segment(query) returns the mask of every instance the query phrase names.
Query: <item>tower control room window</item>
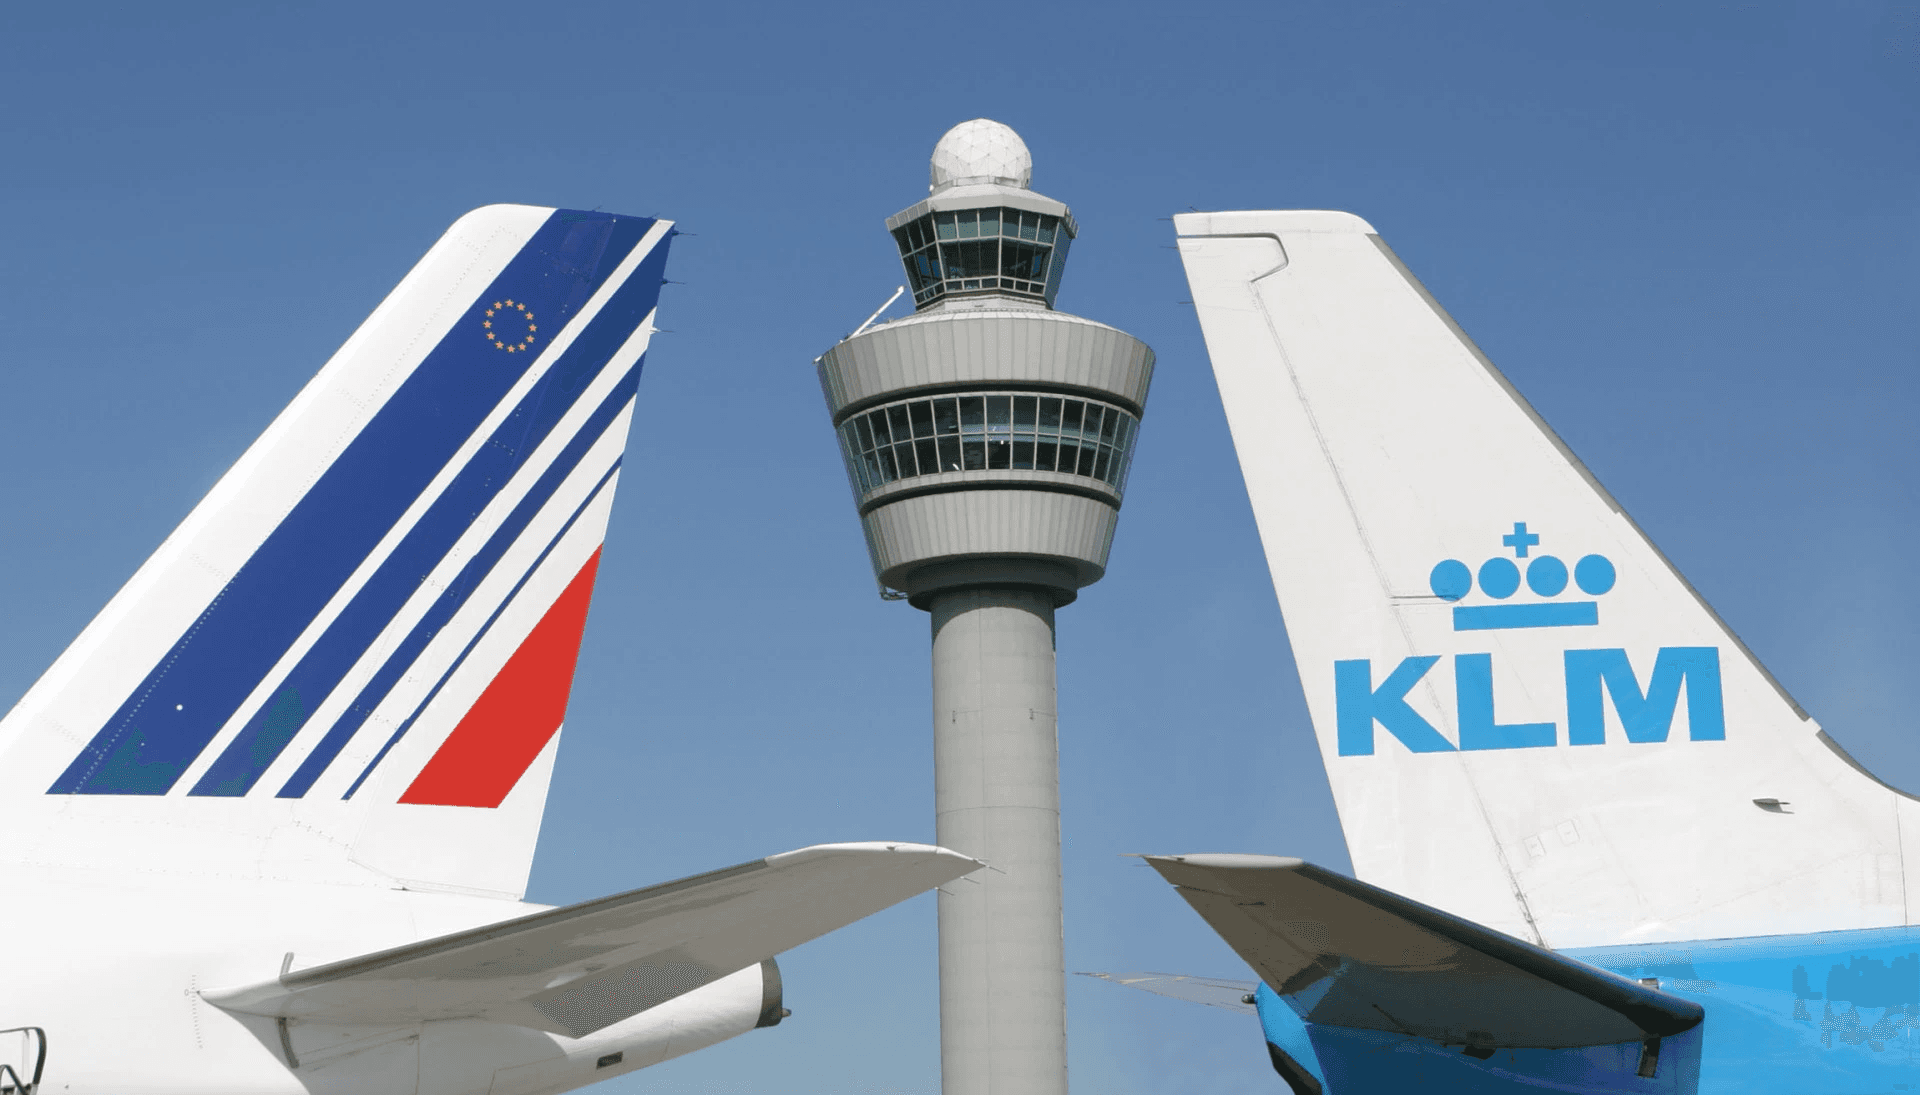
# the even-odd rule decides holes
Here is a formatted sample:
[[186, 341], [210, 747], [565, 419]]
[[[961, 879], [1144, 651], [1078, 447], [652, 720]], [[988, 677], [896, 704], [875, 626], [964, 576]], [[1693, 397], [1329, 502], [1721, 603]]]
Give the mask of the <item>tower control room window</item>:
[[1097, 479], [1123, 494], [1138, 422], [1131, 413], [1098, 401], [1040, 393], [1008, 392], [958, 395], [903, 401], [864, 412], [847, 420], [840, 428], [844, 456], [861, 495], [900, 479], [976, 470], [1023, 470], [1051, 472]]
[[1042, 299], [1050, 308], [1057, 293], [1072, 231], [1059, 217], [1005, 208], [931, 213], [894, 230], [917, 306], [923, 306], [950, 294], [1002, 292]]

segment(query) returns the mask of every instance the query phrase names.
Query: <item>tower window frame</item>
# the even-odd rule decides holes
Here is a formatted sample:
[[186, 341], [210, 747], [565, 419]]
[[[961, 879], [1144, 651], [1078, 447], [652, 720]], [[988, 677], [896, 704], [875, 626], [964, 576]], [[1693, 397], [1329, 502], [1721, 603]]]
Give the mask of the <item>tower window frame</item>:
[[1139, 423], [1131, 412], [1101, 400], [1032, 391], [1011, 390], [901, 399], [870, 408], [848, 418], [837, 431], [856, 492], [863, 496], [898, 481], [968, 471], [1017, 470], [1055, 473], [1095, 479], [1123, 497]]
[[1035, 299], [1052, 308], [1059, 289], [1072, 230], [1069, 222], [1058, 216], [1001, 206], [931, 212], [893, 230], [917, 309], [951, 296], [991, 292]]

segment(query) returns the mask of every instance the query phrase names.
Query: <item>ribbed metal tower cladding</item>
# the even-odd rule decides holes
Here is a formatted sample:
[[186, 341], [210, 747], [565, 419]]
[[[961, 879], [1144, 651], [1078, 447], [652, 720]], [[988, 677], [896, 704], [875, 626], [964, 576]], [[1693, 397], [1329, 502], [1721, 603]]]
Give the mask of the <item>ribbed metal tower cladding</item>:
[[937, 841], [991, 865], [940, 894], [939, 912], [943, 1091], [947, 1095], [1065, 1095], [1066, 1075], [1054, 613], [1104, 575], [1155, 359], [1149, 347], [1121, 330], [1052, 309], [1076, 226], [1066, 205], [1028, 190], [1032, 162], [1017, 134], [1000, 124], [978, 119], [955, 127], [936, 146], [929, 197], [887, 220], [907, 268], [917, 314], [856, 333], [819, 358], [820, 379], [845, 458], [878, 582], [931, 614]]

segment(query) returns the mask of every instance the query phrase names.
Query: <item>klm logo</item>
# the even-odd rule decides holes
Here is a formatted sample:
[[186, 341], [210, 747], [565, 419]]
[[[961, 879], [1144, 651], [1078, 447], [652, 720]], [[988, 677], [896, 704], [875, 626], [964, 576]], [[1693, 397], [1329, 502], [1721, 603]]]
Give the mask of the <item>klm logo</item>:
[[[1570, 568], [1554, 555], [1529, 556], [1541, 537], [1528, 531], [1526, 522], [1519, 522], [1501, 541], [1515, 552], [1515, 560], [1497, 556], [1482, 563], [1476, 572], [1481, 593], [1503, 603], [1518, 591], [1522, 578], [1521, 561], [1525, 564], [1525, 583], [1531, 592], [1549, 600], [1524, 603], [1460, 606], [1453, 608], [1454, 631], [1472, 631], [1591, 625], [1598, 624], [1598, 601], [1590, 599], [1555, 600], [1567, 590]], [[1457, 602], [1473, 591], [1476, 573], [1459, 560], [1449, 559], [1434, 565], [1428, 579], [1433, 594], [1448, 602]], [[1611, 591], [1617, 579], [1613, 563], [1603, 555], [1588, 554], [1577, 561], [1570, 574], [1578, 591], [1596, 598]]]
[[[1338, 751], [1341, 756], [1373, 755], [1376, 726], [1384, 729], [1415, 753], [1549, 747], [1559, 744], [1558, 722], [1500, 723], [1494, 710], [1492, 654], [1470, 653], [1453, 656], [1458, 734], [1457, 747], [1408, 704], [1406, 697], [1440, 660], [1439, 656], [1408, 657], [1377, 684], [1370, 659], [1334, 662]], [[1717, 647], [1666, 647], [1659, 650], [1644, 690], [1624, 649], [1567, 649], [1563, 654], [1567, 739], [1570, 745], [1600, 745], [1606, 741], [1605, 707], [1610, 702], [1629, 743], [1668, 741], [1682, 691], [1686, 694], [1690, 741], [1725, 740], [1725, 724]], [[1490, 558], [1475, 571], [1452, 558], [1435, 565], [1428, 578], [1433, 592], [1448, 603], [1463, 600], [1477, 588], [1493, 601], [1504, 602], [1519, 590], [1524, 560], [1526, 587], [1543, 600], [1508, 603], [1458, 605], [1451, 610], [1455, 632], [1587, 626], [1598, 624], [1599, 598], [1613, 589], [1617, 576], [1610, 559], [1593, 553], [1580, 558], [1570, 572], [1573, 583], [1587, 599], [1559, 599], [1568, 589], [1569, 567], [1554, 555], [1531, 555], [1540, 538], [1521, 521], [1502, 541], [1516, 556]]]

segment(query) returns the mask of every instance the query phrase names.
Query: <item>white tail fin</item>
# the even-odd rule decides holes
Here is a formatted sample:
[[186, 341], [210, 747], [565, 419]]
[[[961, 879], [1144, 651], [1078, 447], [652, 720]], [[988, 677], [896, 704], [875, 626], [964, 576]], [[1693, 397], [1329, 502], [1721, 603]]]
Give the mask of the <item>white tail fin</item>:
[[1176, 216], [1179, 244], [1356, 872], [1367, 881], [1548, 946], [1827, 930], [1908, 923], [1903, 831], [1920, 832], [1914, 800], [1868, 776], [1817, 728], [1364, 222], [1346, 213], [1235, 212]]
[[0, 724], [0, 793], [9, 806], [0, 855], [73, 866], [407, 885], [516, 896], [523, 892], [671, 233], [670, 222], [519, 206], [493, 206], [470, 213], [452, 227]]

